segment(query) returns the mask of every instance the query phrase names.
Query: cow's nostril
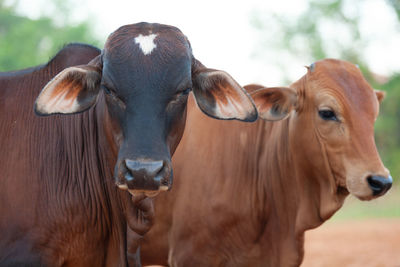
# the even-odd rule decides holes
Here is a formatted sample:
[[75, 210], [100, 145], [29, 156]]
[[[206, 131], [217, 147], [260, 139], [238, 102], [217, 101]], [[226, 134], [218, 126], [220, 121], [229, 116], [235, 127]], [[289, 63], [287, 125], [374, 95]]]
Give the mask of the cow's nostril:
[[172, 177], [170, 172], [169, 161], [165, 160], [152, 161], [148, 159], [135, 160], [125, 159], [123, 162], [123, 166], [120, 167], [124, 177], [123, 177], [129, 190], [136, 190], [139, 192], [150, 191], [161, 191], [165, 190], [163, 183], [167, 181], [169, 186], [171, 182]]
[[164, 166], [164, 161], [138, 161], [126, 159], [125, 162], [127, 168], [133, 177], [134, 178], [151, 179], [156, 178], [157, 174], [161, 172]]
[[372, 191], [374, 196], [382, 195], [388, 191], [391, 188], [392, 184], [392, 177], [390, 176], [386, 178], [386, 177], [372, 175], [367, 178], [368, 184]]

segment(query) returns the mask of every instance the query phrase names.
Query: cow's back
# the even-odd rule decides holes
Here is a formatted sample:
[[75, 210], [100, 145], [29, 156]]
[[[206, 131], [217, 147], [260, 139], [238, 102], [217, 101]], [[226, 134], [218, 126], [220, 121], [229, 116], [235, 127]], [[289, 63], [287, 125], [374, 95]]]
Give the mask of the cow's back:
[[[64, 68], [75, 65], [85, 64], [100, 53], [99, 49], [86, 45], [73, 44], [65, 46], [48, 64], [19, 71], [7, 72], [0, 73], [0, 203], [0, 253], [0, 266], [9, 266], [22, 264], [23, 262], [40, 263], [40, 259], [32, 253], [40, 244], [31, 241], [37, 239], [38, 231], [33, 230], [38, 227], [46, 227], [45, 223], [48, 218], [52, 217], [52, 208], [56, 208], [58, 203], [51, 203], [49, 196], [60, 192], [48, 192], [58, 188], [62, 192], [62, 185], [56, 185], [50, 186], [51, 182], [49, 178], [53, 178], [47, 168], [51, 169], [51, 160], [57, 160], [57, 149], [62, 149], [63, 124], [72, 123], [73, 117], [64, 119], [59, 116], [52, 118], [42, 118], [35, 115], [33, 111], [33, 106], [35, 99], [47, 82]], [[69, 162], [64, 162], [66, 167]]]

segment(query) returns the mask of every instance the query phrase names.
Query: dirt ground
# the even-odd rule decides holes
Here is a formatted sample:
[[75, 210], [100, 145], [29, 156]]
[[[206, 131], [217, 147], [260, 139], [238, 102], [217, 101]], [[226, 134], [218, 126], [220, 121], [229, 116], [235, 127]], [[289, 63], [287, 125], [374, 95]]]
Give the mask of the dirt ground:
[[329, 221], [316, 229], [306, 232], [305, 253], [305, 257], [301, 267], [400, 267], [400, 219], [359, 219], [361, 220], [347, 221]]
[[386, 267], [400, 267], [400, 219], [364, 219], [355, 221], [330, 221], [316, 229], [306, 233], [305, 252], [305, 256], [302, 267], [362, 267], [375, 267], [379, 266]]

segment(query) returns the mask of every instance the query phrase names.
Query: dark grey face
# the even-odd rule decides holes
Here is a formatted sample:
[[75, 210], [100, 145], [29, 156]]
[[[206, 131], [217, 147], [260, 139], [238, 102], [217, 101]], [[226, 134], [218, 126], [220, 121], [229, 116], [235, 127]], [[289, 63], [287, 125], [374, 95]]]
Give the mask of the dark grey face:
[[37, 113], [43, 115], [58, 113], [71, 113], [82, 112], [95, 104], [100, 90], [104, 90], [107, 111], [112, 121], [112, 132], [119, 148], [119, 152], [114, 174], [117, 185], [122, 189], [128, 189], [132, 194], [141, 193], [152, 196], [163, 190], [168, 190], [172, 184], [172, 173], [171, 158], [182, 136], [185, 124], [188, 92], [193, 91], [197, 103], [204, 113], [218, 119], [237, 119], [245, 121], [254, 121], [258, 116], [250, 96], [225, 72], [206, 68], [193, 57], [188, 39], [175, 27], [157, 24], [140, 23], [121, 27], [108, 38], [102, 54], [87, 65], [74, 67], [65, 70], [55, 77], [43, 90], [36, 102], [35, 108]]
[[170, 188], [172, 181], [171, 155], [179, 142], [183, 132], [185, 121], [187, 97], [192, 87], [192, 56], [190, 46], [185, 37], [178, 31], [173, 28], [157, 27], [143, 27], [139, 32], [135, 29], [127, 29], [119, 33], [114, 33], [107, 42], [103, 57], [103, 72], [101, 85], [106, 93], [106, 99], [110, 114], [119, 127], [118, 132], [122, 139], [115, 171], [115, 177], [118, 185], [127, 185], [129, 190], [143, 189], [150, 191], [166, 190]]

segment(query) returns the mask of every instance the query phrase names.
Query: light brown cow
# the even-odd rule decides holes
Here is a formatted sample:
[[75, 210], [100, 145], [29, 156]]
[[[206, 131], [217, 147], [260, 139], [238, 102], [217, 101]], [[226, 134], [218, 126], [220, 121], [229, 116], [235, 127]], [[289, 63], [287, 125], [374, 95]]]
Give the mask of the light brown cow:
[[144, 264], [167, 264], [167, 259], [170, 266], [299, 266], [303, 257], [304, 231], [320, 226], [341, 207], [346, 196], [350, 193], [362, 200], [370, 200], [385, 193], [391, 186], [392, 179], [380, 159], [374, 141], [374, 127], [383, 93], [372, 89], [355, 65], [340, 60], [327, 59], [312, 64], [308, 69], [307, 74], [288, 88], [262, 88], [251, 92], [259, 111], [261, 118], [280, 121], [272, 122], [261, 120], [251, 124], [210, 120], [193, 107], [193, 100], [189, 109], [186, 131], [174, 159], [174, 168], [176, 176], [175, 186], [171, 193], [159, 196], [156, 200], [156, 220], [142, 247], [142, 259]]

